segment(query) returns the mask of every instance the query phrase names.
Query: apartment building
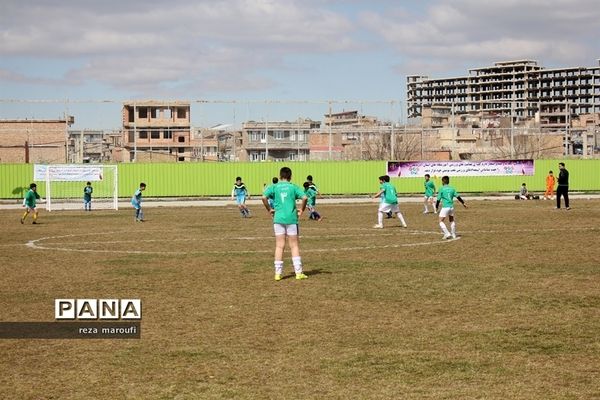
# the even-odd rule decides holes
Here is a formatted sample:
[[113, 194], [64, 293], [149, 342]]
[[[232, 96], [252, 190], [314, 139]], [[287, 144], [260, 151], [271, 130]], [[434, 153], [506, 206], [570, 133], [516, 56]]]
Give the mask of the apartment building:
[[371, 159], [384, 157], [384, 149], [389, 143], [389, 136], [392, 129], [391, 124], [379, 121], [377, 117], [361, 115], [358, 110], [345, 111], [334, 113], [329, 113], [324, 116], [323, 128], [312, 133], [310, 139], [310, 148], [311, 160], [352, 160]]
[[518, 60], [516, 61], [496, 62], [493, 66], [470, 69], [468, 76], [434, 79], [420, 75], [407, 75], [407, 114], [409, 118], [422, 116], [423, 106], [445, 104], [452, 107], [452, 113], [460, 114], [475, 113], [501, 114], [512, 116], [514, 121], [525, 119], [535, 119], [542, 128], [561, 128], [568, 124], [568, 120], [575, 115], [600, 112], [600, 65], [593, 67], [570, 67], [546, 69], [533, 60]]
[[69, 117], [68, 119], [48, 120], [0, 120], [0, 163], [63, 163], [67, 162], [67, 139], [69, 126], [74, 123], [74, 117]]
[[310, 132], [320, 128], [320, 122], [307, 119], [300, 118], [295, 121], [248, 121], [242, 124], [242, 150], [238, 153], [240, 161], [305, 161], [309, 159], [310, 150], [309, 143]]
[[68, 130], [68, 163], [97, 163], [121, 161], [121, 157], [117, 155], [122, 147], [122, 136], [121, 132], [117, 131], [89, 130], [86, 129], [82, 130]]

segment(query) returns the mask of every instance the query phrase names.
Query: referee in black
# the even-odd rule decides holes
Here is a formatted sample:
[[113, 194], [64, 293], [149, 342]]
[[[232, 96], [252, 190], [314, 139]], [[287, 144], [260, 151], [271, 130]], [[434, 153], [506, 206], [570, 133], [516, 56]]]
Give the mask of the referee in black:
[[559, 170], [557, 190], [556, 191], [557, 209], [561, 209], [561, 194], [564, 198], [565, 206], [566, 210], [570, 210], [568, 193], [569, 189], [569, 173], [565, 166], [566, 165], [562, 162], [559, 163]]

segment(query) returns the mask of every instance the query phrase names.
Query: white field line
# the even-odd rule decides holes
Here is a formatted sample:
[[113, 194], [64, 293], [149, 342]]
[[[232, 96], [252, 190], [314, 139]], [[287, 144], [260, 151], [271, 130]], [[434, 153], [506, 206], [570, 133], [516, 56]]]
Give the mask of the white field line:
[[[263, 250], [208, 250], [186, 251], [155, 251], [133, 250], [99, 249], [78, 249], [70, 247], [52, 247], [40, 243], [56, 239], [72, 238], [95, 235], [111, 235], [125, 232], [96, 232], [90, 233], [43, 237], [38, 239], [28, 241], [25, 246], [38, 250], [49, 250], [70, 252], [99, 253], [142, 254], [186, 255], [191, 254], [239, 254], [272, 253], [273, 249]], [[457, 239], [428, 241], [411, 243], [402, 243], [365, 246], [341, 247], [313, 248], [310, 252], [327, 252], [350, 251], [422, 246], [451, 242], [460, 239], [460, 235]], [[565, 228], [548, 228], [543, 229], [491, 230], [461, 231], [468, 234], [494, 233], [528, 233], [551, 232], [564, 232]], [[429, 234], [442, 234], [438, 232], [414, 230], [413, 231], [400, 230], [392, 233], [382, 233], [338, 235], [328, 235], [327, 238], [361, 237], [366, 236], [398, 236], [399, 231], [410, 235]], [[61, 242], [55, 244], [66, 246], [96, 244], [146, 243], [158, 242], [162, 239], [140, 239], [142, 240], [116, 241], [100, 241], [69, 243]], [[206, 239], [185, 238], [172, 240], [181, 242], [223, 240], [270, 240], [274, 236], [258, 236], [253, 237], [212, 238]], [[600, 230], [600, 227], [574, 227], [566, 230], [570, 231], [593, 231]], [[300, 236], [304, 239], [321, 239], [309, 236]]]

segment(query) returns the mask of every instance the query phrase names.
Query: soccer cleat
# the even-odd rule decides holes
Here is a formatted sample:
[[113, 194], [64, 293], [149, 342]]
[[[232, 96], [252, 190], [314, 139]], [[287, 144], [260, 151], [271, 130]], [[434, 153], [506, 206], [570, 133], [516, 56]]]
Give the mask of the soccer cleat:
[[446, 234], [443, 236], [443, 240], [447, 240], [451, 238], [452, 236], [450, 234]]
[[296, 274], [296, 280], [300, 280], [307, 279], [308, 277], [308, 276], [302, 273], [298, 273], [300, 274]]
[[37, 224], [37, 222], [35, 221], [33, 221], [32, 224]]
[[409, 227], [405, 224], [401, 226], [404, 228], [408, 228]]
[[455, 234], [453, 234], [451, 235], [452, 239], [456, 239], [457, 237], [457, 235]]
[[280, 281], [282, 278], [281, 274], [275, 274], [274, 280], [276, 281]]
[[22, 224], [24, 224], [24, 220], [22, 217], [20, 220], [21, 225]]
[[428, 214], [429, 212], [430, 211], [427, 210], [423, 211], [423, 214]]
[[377, 224], [373, 226], [373, 228], [378, 229], [383, 229], [383, 225], [381, 224]]

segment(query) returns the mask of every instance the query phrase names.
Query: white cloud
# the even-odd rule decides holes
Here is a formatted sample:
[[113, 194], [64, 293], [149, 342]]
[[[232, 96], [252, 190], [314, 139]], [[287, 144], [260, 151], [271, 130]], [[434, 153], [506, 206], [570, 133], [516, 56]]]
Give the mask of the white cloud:
[[[537, 59], [544, 65], [590, 65], [595, 63], [600, 51], [597, 38], [600, 34], [600, 8], [595, 0], [534, 0], [530, 1], [510, 0], [438, 0], [431, 3], [424, 14], [415, 14], [402, 9], [395, 13], [363, 13], [360, 19], [363, 26], [377, 34], [400, 54], [404, 61], [398, 69], [407, 74], [426, 74], [434, 72], [436, 61], [446, 65], [453, 64], [455, 68], [467, 65], [474, 67], [488, 65], [495, 61], [518, 59]], [[408, 66], [419, 64], [433, 67], [422, 71], [407, 71]]]
[[268, 79], [253, 78], [262, 70], [285, 64], [285, 58], [292, 54], [321, 54], [351, 50], [357, 45], [352, 37], [353, 25], [347, 18], [319, 6], [318, 2], [295, 0], [164, 1], [124, 2], [111, 0], [98, 2], [84, 0], [76, 2], [49, 2], [38, 0], [25, 7], [14, 1], [9, 1], [0, 18], [0, 54], [3, 58], [18, 57], [48, 58], [58, 60], [86, 60], [85, 65], [71, 70], [67, 77], [78, 81], [95, 80], [122, 89], [154, 88], [176, 86], [185, 82], [200, 89], [206, 83], [206, 89], [218, 89], [220, 80], [224, 89], [233, 87], [236, 82], [242, 87], [254, 87], [258, 84], [273, 85]]

